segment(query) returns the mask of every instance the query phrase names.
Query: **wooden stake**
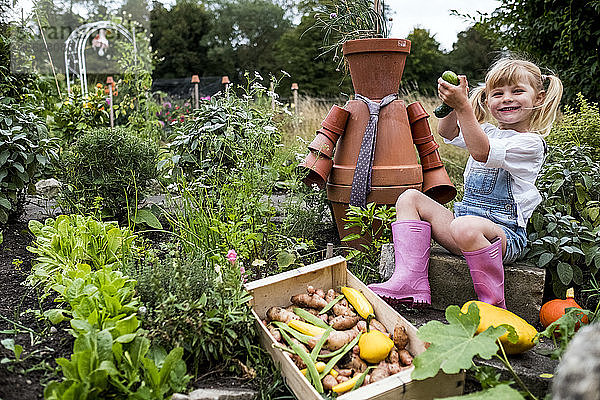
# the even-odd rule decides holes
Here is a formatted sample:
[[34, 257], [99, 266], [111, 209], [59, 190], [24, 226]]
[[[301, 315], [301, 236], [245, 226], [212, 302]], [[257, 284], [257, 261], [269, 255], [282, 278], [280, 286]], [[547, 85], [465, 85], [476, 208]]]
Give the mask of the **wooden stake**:
[[333, 252], [334, 246], [333, 248], [333, 243], [327, 243], [327, 246], [325, 258], [328, 259], [333, 257]]
[[113, 78], [111, 76], [107, 77], [107, 84], [109, 88], [109, 106], [110, 124], [111, 128], [114, 128], [114, 121], [113, 100], [113, 95], [112, 86], [114, 82]]
[[293, 95], [293, 102], [294, 112], [297, 113], [298, 113], [298, 91], [299, 87], [297, 83], [292, 83], [291, 87]]

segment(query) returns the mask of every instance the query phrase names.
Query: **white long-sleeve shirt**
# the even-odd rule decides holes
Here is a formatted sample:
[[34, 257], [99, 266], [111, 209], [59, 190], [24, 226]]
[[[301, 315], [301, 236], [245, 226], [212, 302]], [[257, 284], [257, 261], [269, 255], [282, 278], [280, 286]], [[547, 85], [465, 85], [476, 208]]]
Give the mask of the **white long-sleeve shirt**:
[[[545, 155], [543, 139], [539, 135], [527, 132], [523, 133], [512, 130], [502, 130], [489, 123], [485, 123], [480, 126], [488, 137], [490, 148], [488, 155], [487, 162], [483, 163], [476, 161], [470, 156], [465, 167], [464, 176], [465, 182], [468, 174], [473, 167], [501, 168], [510, 173], [513, 197], [517, 205], [517, 211], [518, 225], [525, 228], [528, 220], [542, 199], [535, 183], [544, 161]], [[460, 131], [458, 136], [452, 140], [444, 139], [444, 142], [466, 149], [466, 145], [462, 133]]]

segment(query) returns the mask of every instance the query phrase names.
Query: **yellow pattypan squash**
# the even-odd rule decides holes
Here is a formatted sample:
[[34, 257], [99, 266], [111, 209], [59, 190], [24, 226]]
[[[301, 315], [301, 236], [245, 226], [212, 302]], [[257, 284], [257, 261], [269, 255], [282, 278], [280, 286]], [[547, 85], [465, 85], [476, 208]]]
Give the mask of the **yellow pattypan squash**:
[[386, 358], [394, 345], [393, 341], [385, 334], [377, 330], [370, 330], [370, 331], [362, 335], [359, 340], [360, 358], [370, 363], [378, 363]]

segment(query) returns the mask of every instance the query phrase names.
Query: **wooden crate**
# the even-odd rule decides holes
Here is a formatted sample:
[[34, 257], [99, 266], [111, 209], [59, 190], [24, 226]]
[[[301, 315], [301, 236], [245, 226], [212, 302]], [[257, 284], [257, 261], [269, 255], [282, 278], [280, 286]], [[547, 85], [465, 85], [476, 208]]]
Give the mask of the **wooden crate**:
[[[416, 328], [381, 299], [347, 269], [346, 260], [339, 256], [307, 266], [248, 283], [244, 286], [253, 296], [251, 303], [259, 334], [261, 344], [270, 354], [276, 364], [280, 367], [283, 377], [298, 399], [303, 400], [318, 400], [322, 398], [303, 375], [299, 371], [293, 362], [278, 349], [271, 347], [276, 341], [260, 321], [265, 318], [266, 312], [272, 306], [289, 306], [291, 296], [303, 292], [308, 285], [325, 290], [342, 286], [349, 286], [360, 290], [372, 304], [378, 319], [391, 332], [396, 324], [403, 324], [411, 342], [407, 348], [414, 357], [425, 350], [425, 345], [416, 335]], [[460, 395], [463, 394], [465, 373], [448, 375], [441, 372], [435, 377], [421, 381], [413, 381], [410, 376], [414, 367], [399, 373], [340, 396], [339, 400], [362, 400], [367, 399], [388, 400], [410, 399], [421, 400]]]

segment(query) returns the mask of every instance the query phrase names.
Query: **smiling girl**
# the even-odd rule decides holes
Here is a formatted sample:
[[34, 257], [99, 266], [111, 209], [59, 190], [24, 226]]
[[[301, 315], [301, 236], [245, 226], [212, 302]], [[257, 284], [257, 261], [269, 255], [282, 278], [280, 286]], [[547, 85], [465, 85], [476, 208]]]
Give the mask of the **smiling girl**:
[[[472, 90], [469, 97], [467, 77], [459, 74], [459, 85], [455, 86], [439, 78], [438, 93], [443, 102], [455, 110], [439, 121], [438, 132], [446, 142], [468, 150], [470, 154], [464, 173], [464, 195], [462, 201], [454, 204], [454, 213], [417, 190], [407, 190], [400, 195], [396, 203], [397, 221], [392, 224], [395, 259], [395, 272], [387, 282], [369, 285], [372, 290], [390, 302], [408, 303], [413, 306], [430, 305], [431, 299], [428, 277], [428, 267], [431, 237], [446, 249], [455, 254], [463, 254], [468, 265], [478, 299], [506, 309], [504, 294], [504, 263], [514, 262], [524, 251], [527, 241], [525, 229], [529, 218], [542, 198], [534, 184], [544, 160], [546, 146], [542, 136], [549, 132], [556, 116], [562, 93], [562, 82], [555, 75], [543, 75], [536, 65], [527, 61], [503, 57], [492, 66], [486, 76], [485, 84]], [[486, 121], [496, 119], [497, 126]]]

